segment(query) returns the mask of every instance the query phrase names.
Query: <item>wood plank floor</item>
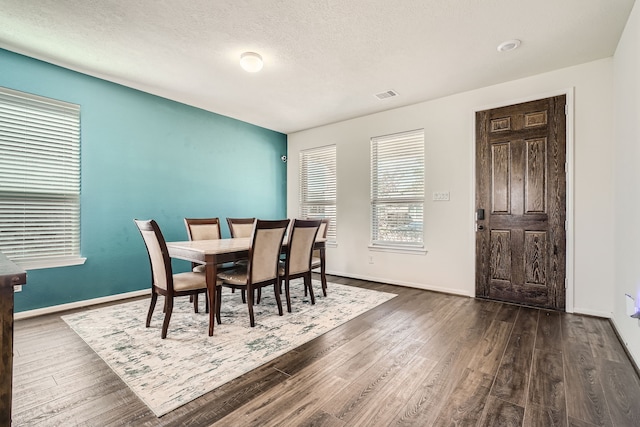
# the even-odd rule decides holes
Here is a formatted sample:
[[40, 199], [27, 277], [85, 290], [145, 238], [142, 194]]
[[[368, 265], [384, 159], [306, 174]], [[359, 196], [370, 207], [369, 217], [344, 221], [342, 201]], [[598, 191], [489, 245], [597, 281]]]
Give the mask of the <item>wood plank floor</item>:
[[[396, 425], [435, 426], [640, 426], [640, 381], [608, 320], [548, 311], [332, 276], [333, 282], [397, 293], [395, 298], [262, 367], [243, 376], [158, 419], [109, 368], [56, 314], [15, 322], [13, 426], [335, 426], [383, 426]], [[318, 310], [322, 304], [322, 295], [317, 297]]]

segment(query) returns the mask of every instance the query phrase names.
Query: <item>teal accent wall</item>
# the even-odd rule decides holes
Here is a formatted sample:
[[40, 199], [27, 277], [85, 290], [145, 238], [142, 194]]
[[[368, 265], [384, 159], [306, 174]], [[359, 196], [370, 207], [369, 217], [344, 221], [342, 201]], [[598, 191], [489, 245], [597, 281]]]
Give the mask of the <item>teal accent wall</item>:
[[[89, 76], [0, 49], [0, 86], [81, 105], [81, 255], [87, 258], [85, 265], [27, 271], [27, 283], [21, 292], [15, 294], [15, 311], [24, 311], [150, 288], [150, 267], [145, 247], [133, 219], [156, 219], [167, 241], [187, 240], [183, 217], [234, 217], [253, 216], [265, 219], [286, 218], [286, 164], [279, 159], [286, 151], [286, 135]], [[177, 260], [173, 262], [174, 272], [187, 271], [189, 263]], [[223, 224], [223, 235], [229, 236], [227, 226]]]

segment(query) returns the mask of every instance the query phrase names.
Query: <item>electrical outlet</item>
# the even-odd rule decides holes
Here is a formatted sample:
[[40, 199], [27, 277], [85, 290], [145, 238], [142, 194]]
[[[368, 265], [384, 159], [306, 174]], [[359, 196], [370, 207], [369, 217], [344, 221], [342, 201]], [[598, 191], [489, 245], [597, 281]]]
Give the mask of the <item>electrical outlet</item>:
[[14, 285], [13, 288], [14, 288], [14, 292], [21, 292], [22, 290], [22, 285]]
[[449, 201], [450, 199], [450, 193], [447, 191], [443, 191], [439, 192], [433, 192], [433, 200], [436, 201]]
[[371, 255], [369, 255], [368, 260], [369, 264], [374, 264], [374, 257]]

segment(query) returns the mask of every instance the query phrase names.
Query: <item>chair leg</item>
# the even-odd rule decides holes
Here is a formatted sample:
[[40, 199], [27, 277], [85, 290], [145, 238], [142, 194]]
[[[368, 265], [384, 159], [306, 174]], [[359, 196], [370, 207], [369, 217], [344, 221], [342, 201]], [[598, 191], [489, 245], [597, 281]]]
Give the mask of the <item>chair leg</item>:
[[190, 296], [193, 302], [194, 306], [194, 313], [198, 313], [198, 294], [194, 294]]
[[258, 288], [257, 291], [257, 297], [256, 304], [259, 304], [261, 300], [261, 289], [263, 288]]
[[[246, 293], [244, 289], [241, 290], [242, 302], [246, 304], [247, 303], [246, 298]], [[235, 289], [233, 288], [232, 288], [233, 290]]]
[[165, 339], [167, 334], [168, 327], [172, 312], [173, 308], [173, 297], [165, 296], [166, 304], [165, 303], [166, 310], [162, 328], [161, 337], [163, 339]]
[[221, 313], [220, 315], [221, 309], [222, 288], [222, 286], [216, 286], [215, 292], [216, 292], [215, 310], [216, 318], [218, 324], [221, 324]]
[[327, 297], [327, 282], [325, 269], [324, 260], [323, 261], [321, 267], [321, 279], [323, 294], [323, 296]]
[[248, 287], [246, 293], [248, 310], [249, 314], [250, 322], [250, 326], [253, 327], [255, 326], [254, 312], [253, 309], [253, 297], [254, 297], [252, 288]]
[[285, 286], [285, 291], [287, 307], [287, 310], [290, 314], [292, 311], [291, 307], [290, 288], [289, 280], [287, 277], [285, 280], [284, 278]]
[[208, 314], [210, 309], [209, 304], [208, 291], [204, 293], [205, 299], [205, 313], [207, 313]]
[[277, 303], [279, 316], [283, 316], [283, 311], [280, 293], [279, 290], [278, 280], [276, 277], [276, 280], [273, 285], [275, 298]]
[[158, 295], [153, 289], [152, 292], [150, 304], [150, 305], [146, 321], [146, 327], [148, 328], [150, 325], [151, 320], [153, 312], [154, 311], [157, 300], [157, 295]]
[[304, 276], [305, 291], [308, 287], [311, 304], [314, 305], [315, 303], [315, 298], [312, 286], [311, 274], [310, 273]]

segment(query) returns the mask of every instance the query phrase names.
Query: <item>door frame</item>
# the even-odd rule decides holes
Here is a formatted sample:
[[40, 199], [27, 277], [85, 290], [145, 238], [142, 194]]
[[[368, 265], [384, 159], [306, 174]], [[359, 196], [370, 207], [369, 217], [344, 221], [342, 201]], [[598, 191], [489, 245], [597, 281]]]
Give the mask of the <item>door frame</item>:
[[471, 123], [471, 153], [471, 173], [470, 224], [470, 230], [473, 236], [469, 257], [471, 261], [474, 281], [472, 294], [475, 298], [476, 268], [476, 222], [475, 215], [476, 181], [476, 113], [482, 111], [562, 95], [566, 95], [566, 160], [567, 164], [566, 179], [566, 266], [565, 312], [570, 313], [574, 312], [574, 200], [574, 87], [571, 87], [549, 92], [539, 93], [520, 98], [506, 100], [473, 108]]

